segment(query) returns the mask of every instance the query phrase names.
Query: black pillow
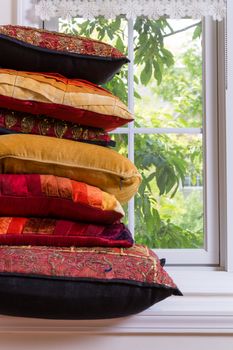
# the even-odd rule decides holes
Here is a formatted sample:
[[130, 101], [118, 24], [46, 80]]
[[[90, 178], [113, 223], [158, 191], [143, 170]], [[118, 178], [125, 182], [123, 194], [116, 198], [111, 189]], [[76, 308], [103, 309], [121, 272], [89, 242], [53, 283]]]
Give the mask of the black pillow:
[[84, 79], [97, 84], [102, 84], [112, 79], [115, 74], [120, 70], [121, 66], [130, 61], [120, 51], [105, 43], [87, 38], [73, 35], [68, 35], [34, 28], [8, 25], [0, 26], [0, 67], [5, 68], [24, 71], [58, 73], [68, 78]]
[[89, 248], [78, 248], [24, 247], [0, 246], [0, 313], [8, 315], [41, 318], [64, 319], [100, 319], [126, 316], [140, 312], [171, 295], [182, 295], [172, 280], [161, 265], [157, 256], [145, 246], [135, 245], [131, 248], [103, 248], [99, 247]]

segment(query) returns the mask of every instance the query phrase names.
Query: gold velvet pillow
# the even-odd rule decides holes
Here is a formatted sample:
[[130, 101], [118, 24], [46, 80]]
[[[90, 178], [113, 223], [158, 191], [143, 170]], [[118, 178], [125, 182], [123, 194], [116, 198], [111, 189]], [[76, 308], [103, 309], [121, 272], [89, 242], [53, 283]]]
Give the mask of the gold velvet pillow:
[[27, 174], [46, 174], [64, 177], [83, 182], [97, 187], [113, 195], [122, 203], [127, 202], [137, 191], [141, 181], [141, 177], [134, 164], [126, 158], [115, 151], [104, 147], [66, 140], [40, 136], [36, 135], [7, 135], [1, 136], [0, 149], [0, 173]]

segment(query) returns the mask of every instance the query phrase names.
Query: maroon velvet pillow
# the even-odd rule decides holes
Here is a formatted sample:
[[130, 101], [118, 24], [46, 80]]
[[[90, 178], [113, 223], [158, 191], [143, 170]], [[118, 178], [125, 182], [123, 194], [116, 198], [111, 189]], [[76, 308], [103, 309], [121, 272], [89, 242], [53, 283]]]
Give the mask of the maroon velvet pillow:
[[112, 247], [132, 247], [133, 241], [131, 234], [124, 224], [120, 223], [116, 223], [111, 225], [98, 225], [79, 222], [75, 222], [64, 220], [60, 220], [45, 218], [32, 218], [0, 217], [0, 245], [35, 245], [65, 247], [75, 246], [80, 247], [91, 247], [95, 246]]
[[111, 195], [93, 186], [66, 178], [50, 175], [28, 174], [0, 174], [0, 216], [44, 217], [72, 220], [95, 223], [110, 224], [120, 219], [124, 216], [124, 212], [120, 204], [116, 199], [114, 195]]
[[60, 120], [55, 119], [44, 115], [34, 115], [29, 113], [23, 112], [14, 111], [6, 109], [0, 109], [0, 134], [16, 133], [20, 133], [33, 134], [67, 139], [82, 142], [104, 146], [109, 146], [114, 147], [115, 143], [110, 137], [108, 133], [102, 129], [87, 127]]

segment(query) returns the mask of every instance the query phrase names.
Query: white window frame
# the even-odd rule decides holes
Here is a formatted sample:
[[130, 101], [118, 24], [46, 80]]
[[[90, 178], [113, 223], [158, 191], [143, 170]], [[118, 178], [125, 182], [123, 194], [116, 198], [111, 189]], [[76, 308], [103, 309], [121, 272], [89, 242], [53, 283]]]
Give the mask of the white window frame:
[[[219, 106], [223, 112], [226, 100], [226, 112], [220, 116], [223, 123], [219, 125], [220, 153], [220, 168], [222, 172], [220, 184], [220, 194], [219, 198], [220, 208], [221, 235], [220, 244], [221, 259], [219, 268], [215, 268], [192, 266], [174, 266], [166, 268], [184, 294], [184, 297], [171, 297], [159, 303], [142, 313], [128, 318], [112, 320], [82, 321], [43, 320], [0, 316], [0, 332], [26, 332], [39, 333], [43, 332], [50, 333], [59, 332], [98, 334], [125, 334], [129, 335], [140, 334], [146, 335], [166, 333], [171, 334], [177, 333], [181, 335], [185, 333], [194, 334], [213, 334], [233, 334], [233, 205], [233, 128], [232, 108], [233, 92], [233, 2], [228, 0], [227, 17], [228, 55], [226, 91], [219, 91]], [[17, 23], [38, 26], [39, 22], [30, 22], [27, 15], [32, 6], [31, 0], [18, 0], [18, 16]], [[219, 40], [219, 50], [223, 50], [223, 43]], [[225, 79], [221, 75], [218, 79]]]
[[[220, 112], [218, 109], [218, 95], [217, 72], [221, 73], [218, 65], [218, 58], [219, 54], [218, 50], [217, 23], [208, 18], [204, 21], [203, 28], [203, 34], [205, 45], [203, 45], [203, 77], [203, 92], [205, 96], [203, 110], [203, 129], [197, 128], [135, 128], [133, 122], [129, 123], [128, 127], [115, 129], [113, 134], [124, 134], [128, 136], [128, 158], [134, 163], [134, 135], [147, 134], [192, 134], [202, 134], [204, 154], [204, 164], [205, 168], [204, 175], [204, 199], [203, 197], [205, 214], [204, 223], [205, 228], [204, 245], [203, 249], [154, 249], [160, 258], [165, 256], [167, 265], [199, 265], [218, 266], [220, 262], [219, 253], [219, 206], [218, 189], [219, 185], [218, 138], [218, 115]], [[128, 106], [131, 112], [134, 113], [134, 61], [133, 30], [134, 24], [132, 19], [128, 19], [128, 55], [130, 62], [128, 65]], [[128, 218], [129, 216], [129, 229], [134, 236], [134, 217], [135, 213], [134, 206], [134, 199], [131, 199], [129, 203]], [[45, 23], [45, 28], [53, 30], [58, 30], [58, 20], [54, 19]], [[224, 76], [224, 68], [221, 72]]]

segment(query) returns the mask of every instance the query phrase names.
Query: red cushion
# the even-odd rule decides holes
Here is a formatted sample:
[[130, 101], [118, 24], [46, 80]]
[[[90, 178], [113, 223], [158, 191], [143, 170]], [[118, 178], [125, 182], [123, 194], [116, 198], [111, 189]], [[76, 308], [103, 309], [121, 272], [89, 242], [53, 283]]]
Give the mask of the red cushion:
[[50, 175], [28, 174], [0, 174], [0, 216], [44, 217], [48, 217], [86, 222], [110, 224], [118, 220], [124, 216], [124, 212], [121, 206], [114, 196], [107, 193], [96, 187], [80, 182], [61, 177]]
[[43, 115], [34, 115], [29, 113], [21, 112], [5, 109], [0, 109], [0, 130], [2, 134], [10, 133], [14, 132], [19, 133], [33, 134], [53, 137], [60, 138], [68, 139], [81, 142], [86, 142], [106, 146], [115, 146], [115, 142], [111, 140], [111, 139], [108, 133], [102, 129], [96, 128], [87, 127], [83, 127], [79, 125], [64, 121], [59, 120]]
[[122, 223], [117, 223], [110, 225], [101, 225], [89, 224], [64, 220], [47, 219], [37, 218], [32, 218], [0, 217], [0, 245], [39, 245], [65, 247], [75, 246], [84, 247], [102, 246], [105, 247], [130, 247], [133, 243], [132, 237], [128, 229]]

